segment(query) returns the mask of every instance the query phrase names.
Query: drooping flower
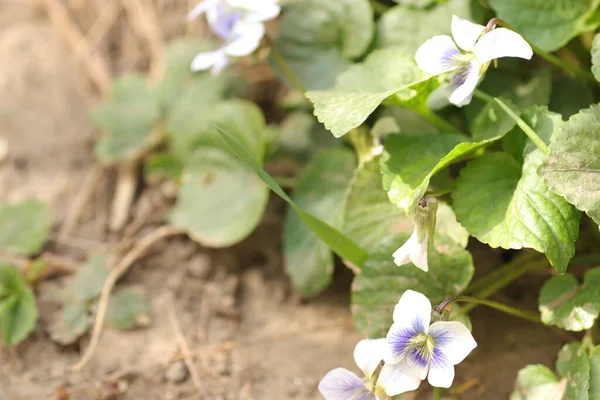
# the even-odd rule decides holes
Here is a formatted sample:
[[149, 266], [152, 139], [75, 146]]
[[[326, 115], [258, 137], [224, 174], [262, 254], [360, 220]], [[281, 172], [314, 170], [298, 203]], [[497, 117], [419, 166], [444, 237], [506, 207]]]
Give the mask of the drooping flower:
[[275, 0], [204, 0], [188, 14], [188, 21], [205, 13], [211, 29], [215, 35], [224, 41], [224, 45], [217, 50], [198, 54], [192, 61], [191, 70], [196, 71], [211, 69], [212, 74], [217, 74], [231, 62], [230, 57], [242, 57], [250, 54], [258, 48], [265, 33], [264, 22], [277, 17], [280, 11], [280, 7]]
[[433, 236], [435, 231], [436, 217], [438, 206], [437, 200], [432, 197], [428, 197], [419, 203], [415, 211], [414, 220], [414, 229], [412, 234], [402, 247], [393, 253], [394, 263], [399, 266], [412, 262], [417, 267], [424, 271], [428, 271], [428, 247], [433, 241]]
[[[359, 378], [356, 374], [344, 368], [337, 368], [328, 372], [319, 383], [319, 390], [326, 400], [380, 400], [388, 396], [393, 396], [408, 391], [416, 390], [421, 382], [406, 363], [398, 363], [394, 365], [384, 365], [379, 371], [379, 366], [387, 348], [386, 339], [364, 339], [357, 343], [354, 352], [354, 358], [357, 365], [364, 373], [364, 379]], [[373, 382], [377, 378], [375, 386]]]
[[415, 59], [420, 69], [427, 73], [435, 75], [452, 72], [447, 90], [449, 91], [449, 101], [458, 106], [469, 104], [480, 78], [492, 60], [503, 57], [517, 57], [530, 60], [533, 54], [532, 48], [522, 36], [511, 30], [504, 28], [497, 28], [487, 32], [484, 26], [453, 16], [451, 27], [453, 38], [446, 35], [438, 35], [426, 41], [416, 52]]
[[431, 318], [432, 306], [427, 297], [417, 291], [407, 290], [400, 299], [394, 310], [393, 317], [394, 322], [386, 336], [387, 346], [384, 358], [385, 364], [406, 363], [420, 379], [428, 378], [428, 382], [433, 386], [447, 388], [451, 386], [454, 378], [454, 366], [462, 361], [477, 345], [471, 333], [465, 325], [457, 321], [438, 321], [431, 324]]

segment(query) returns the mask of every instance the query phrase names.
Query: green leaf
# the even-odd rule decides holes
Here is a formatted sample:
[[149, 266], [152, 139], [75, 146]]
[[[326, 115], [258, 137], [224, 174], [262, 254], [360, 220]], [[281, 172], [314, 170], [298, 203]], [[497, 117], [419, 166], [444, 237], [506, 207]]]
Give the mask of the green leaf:
[[514, 400], [544, 400], [551, 399], [574, 400], [595, 400], [598, 393], [596, 385], [600, 376], [596, 374], [599, 360], [598, 353], [600, 346], [591, 349], [589, 353], [584, 345], [575, 342], [564, 345], [560, 351], [556, 363], [556, 369], [561, 380], [548, 368], [542, 365], [530, 365], [520, 370], [517, 379], [514, 390], [509, 399]]
[[128, 287], [120, 290], [111, 297], [107, 308], [106, 319], [107, 325], [120, 330], [131, 330], [139, 327], [143, 327], [148, 325], [150, 317], [150, 308], [146, 300], [138, 288], [132, 287]]
[[[373, 111], [386, 99], [396, 94], [400, 95], [393, 99], [399, 102], [407, 102], [416, 96], [423, 97], [436, 87], [426, 80], [430, 79], [437, 81], [437, 77], [431, 78], [425, 75], [416, 65], [413, 58], [405, 53], [396, 49], [383, 49], [371, 53], [363, 63], [355, 65], [339, 76], [335, 86], [332, 90], [324, 91], [309, 91], [305, 94], [314, 104], [316, 116], [335, 137], [339, 137], [362, 124]], [[421, 83], [427, 87], [421, 88], [411, 88]]]
[[38, 312], [35, 297], [32, 291], [26, 283], [23, 277], [17, 270], [10, 266], [4, 265], [0, 265], [0, 309], [0, 332], [3, 341], [6, 346], [13, 346], [19, 343], [27, 337], [34, 330], [38, 317]]
[[94, 300], [99, 296], [107, 278], [110, 273], [108, 266], [108, 259], [104, 256], [92, 256], [84, 266], [78, 270], [75, 276], [68, 281], [66, 288], [74, 297], [76, 301], [84, 304]]
[[467, 20], [475, 21], [472, 14], [470, 0], [449, 0], [430, 9], [415, 9], [402, 4], [390, 9], [382, 15], [378, 22], [377, 27], [376, 45], [380, 48], [385, 47], [396, 47], [403, 50], [409, 54], [414, 55], [419, 47], [427, 40], [436, 35], [451, 35], [451, 24], [452, 14]]
[[49, 327], [49, 332], [52, 340], [62, 345], [68, 345], [73, 343], [80, 337], [87, 332], [90, 325], [90, 317], [87, 309], [80, 303], [74, 303], [67, 305], [58, 312], [53, 315], [53, 319], [54, 319]]
[[341, 0], [330, 2], [318, 0], [307, 0], [290, 4], [286, 9], [280, 22], [280, 31], [275, 41], [276, 54], [271, 55], [271, 63], [280, 77], [285, 80], [287, 78], [280, 68], [277, 56], [280, 55], [298, 78], [306, 89], [325, 89], [333, 86], [336, 76], [342, 72], [352, 64], [351, 60], [360, 57], [367, 49], [373, 37], [373, 12], [368, 0]]
[[177, 202], [169, 218], [172, 224], [188, 230], [191, 237], [202, 245], [210, 247], [227, 247], [239, 242], [251, 234], [262, 218], [268, 199], [268, 189], [260, 179], [247, 168], [233, 155], [221, 149], [208, 146], [203, 146], [196, 149], [192, 154], [182, 176], [182, 183]]
[[338, 255], [360, 268], [367, 257], [367, 253], [355, 243], [340, 232], [326, 223], [307, 212], [293, 202], [290, 197], [286, 194], [270, 175], [265, 172], [252, 154], [232, 135], [217, 127], [217, 129], [223, 139], [232, 152], [245, 164], [257, 174], [263, 181], [272, 190], [280, 197], [287, 202], [317, 236], [327, 244]]
[[590, 385], [589, 389], [590, 395], [590, 399], [600, 399], [600, 346], [596, 346], [590, 353]]
[[[495, 102], [491, 103], [487, 103], [474, 120], [471, 127], [473, 139], [479, 141], [493, 139], [497, 139], [502, 137], [513, 129], [516, 125], [516, 121], [508, 115], [498, 103]], [[521, 109], [507, 99], [501, 99], [517, 116], [521, 116]]]
[[399, 208], [391, 204], [382, 185], [382, 176], [379, 165], [381, 156], [368, 161], [356, 169], [350, 183], [346, 197], [343, 224], [343, 232], [356, 241], [359, 246], [370, 251], [377, 247], [385, 239], [397, 233], [411, 231], [413, 223], [411, 218], [407, 217]]
[[263, 115], [259, 108], [251, 102], [243, 100], [232, 100], [216, 104], [192, 125], [196, 133], [186, 139], [180, 138], [173, 142], [175, 149], [187, 162], [181, 180], [182, 184], [177, 203], [171, 214], [170, 219], [173, 224], [188, 230], [192, 238], [203, 245], [211, 247], [228, 247], [241, 241], [253, 231], [262, 218], [268, 198], [268, 190], [263, 183], [234, 156], [227, 150], [213, 125], [224, 126], [251, 151], [252, 155], [262, 163], [265, 151], [265, 124]]
[[510, 397], [510, 400], [538, 400], [559, 399], [557, 391], [559, 387], [559, 380], [551, 369], [543, 365], [538, 364], [536, 365], [529, 365], [519, 371], [515, 385], [515, 388]]
[[600, 268], [595, 268], [586, 272], [583, 285], [579, 283], [576, 277], [570, 274], [552, 277], [546, 282], [540, 292], [539, 305], [542, 322], [548, 325], [555, 325], [570, 331], [579, 331], [591, 328], [598, 316], [600, 308]]
[[591, 70], [596, 80], [600, 82], [600, 34], [596, 34], [594, 37], [593, 43], [591, 51], [591, 56], [592, 66]]
[[442, 202], [438, 202], [438, 209], [436, 219], [436, 225], [435, 232], [440, 235], [445, 236], [463, 248], [466, 248], [469, 240], [469, 233], [464, 227], [457, 222], [456, 216], [452, 208], [447, 204]]
[[568, 343], [560, 350], [556, 364], [556, 369], [559, 375], [567, 379], [566, 388], [562, 399], [575, 400], [585, 400], [590, 399], [589, 394], [590, 370], [590, 362], [589, 357], [584, 348], [580, 343]]
[[569, 40], [583, 32], [595, 28], [598, 23], [588, 23], [588, 19], [592, 16], [600, 3], [600, 0], [490, 0], [490, 5], [496, 12], [497, 16], [510, 24], [527, 39], [546, 51], [554, 51], [564, 46]]
[[29, 200], [16, 204], [5, 204], [0, 207], [0, 249], [16, 256], [31, 256], [40, 252], [46, 241], [50, 232], [52, 225], [52, 213], [44, 203], [34, 200]]
[[463, 159], [478, 149], [500, 138], [504, 134], [499, 131], [497, 136], [477, 142], [467, 142], [467, 137], [461, 135], [451, 134], [396, 135], [390, 135], [385, 142], [385, 156], [382, 162], [383, 182], [384, 188], [388, 193], [389, 199], [408, 214], [413, 212], [418, 202], [425, 193], [433, 175], [444, 168]]
[[544, 162], [539, 171], [542, 178], [552, 189], [573, 204], [580, 210], [586, 212], [596, 223], [600, 225], [600, 198], [598, 194], [600, 190], [600, 105], [595, 105], [587, 109], [582, 110], [566, 122], [560, 131], [552, 137], [550, 145], [550, 155]]
[[[477, 239], [495, 248], [500, 247], [508, 249], [532, 248], [540, 252], [545, 253], [551, 264], [561, 273], [565, 272], [568, 262], [575, 252], [574, 243], [578, 236], [579, 212], [560, 196], [553, 193], [537, 174], [537, 170], [544, 159], [544, 154], [530, 143], [527, 147], [523, 165], [506, 153], [489, 153], [471, 162], [462, 170], [456, 182], [457, 187], [453, 194], [453, 206], [459, 222]], [[559, 128], [560, 119], [551, 114], [541, 111], [537, 118], [531, 118], [531, 125], [542, 138], [546, 139]]]
[[160, 118], [160, 108], [156, 89], [150, 87], [144, 76], [140, 75], [125, 75], [115, 81], [111, 98], [96, 108], [92, 114], [92, 119], [95, 124], [107, 132], [96, 142], [95, 154], [103, 163], [112, 163], [131, 158], [135, 158], [151, 144], [154, 124]]
[[[332, 148], [315, 156], [306, 167], [292, 196], [292, 200], [299, 206], [316, 217], [336, 228], [340, 228], [344, 206], [344, 197], [356, 163], [356, 158], [352, 151], [344, 148]], [[286, 271], [295, 287], [299, 289], [305, 297], [315, 295], [327, 287], [331, 280], [334, 266], [333, 257], [329, 248], [302, 220], [300, 216], [290, 207], [287, 211], [284, 223], [283, 244]]]
[[[356, 327], [362, 334], [372, 338], [385, 336], [392, 322], [392, 313], [395, 305], [404, 291], [410, 289], [418, 291], [426, 295], [434, 305], [438, 304], [447, 297], [457, 295], [469, 284], [474, 271], [473, 262], [470, 253], [457, 244], [448, 239], [444, 240], [444, 245], [428, 251], [429, 272], [425, 272], [411, 264], [404, 265], [400, 267], [396, 266], [393, 261], [392, 253], [407, 241], [410, 234], [403, 233], [394, 236], [382, 242], [379, 248], [371, 253], [365, 263], [361, 273], [356, 276], [352, 285], [351, 309]], [[438, 236], [435, 242], [441, 241], [442, 237]]]

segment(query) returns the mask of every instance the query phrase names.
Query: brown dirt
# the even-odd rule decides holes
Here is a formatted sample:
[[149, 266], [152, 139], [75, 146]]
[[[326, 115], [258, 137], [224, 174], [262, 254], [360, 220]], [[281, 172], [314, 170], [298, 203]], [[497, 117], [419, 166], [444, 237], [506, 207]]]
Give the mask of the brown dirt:
[[[106, 329], [92, 362], [80, 373], [69, 372], [89, 343], [87, 337], [78, 345], [63, 348], [52, 342], [47, 333], [47, 321], [43, 317], [34, 334], [14, 351], [3, 350], [0, 372], [0, 400], [67, 399], [59, 394], [70, 393], [73, 399], [284, 399], [320, 399], [315, 385], [328, 370], [340, 365], [355, 370], [351, 350], [361, 337], [351, 325], [349, 310], [349, 271], [338, 269], [335, 285], [318, 297], [304, 302], [292, 291], [283, 272], [279, 254], [282, 202], [272, 199], [264, 223], [250, 239], [232, 249], [216, 251], [199, 248], [185, 238], [174, 238], [154, 247], [150, 254], [135, 265], [121, 282], [142, 287], [151, 303], [152, 323], [148, 328], [126, 333]], [[9, 156], [0, 169], [0, 201], [16, 201], [31, 197], [42, 199], [54, 209], [57, 231], [93, 162], [91, 147], [96, 133], [87, 119], [90, 87], [82, 68], [73, 61], [67, 46], [34, 0], [0, 0], [0, 136], [8, 142]], [[505, 399], [511, 389], [518, 369], [529, 363], [551, 364], [563, 340], [547, 329], [490, 310], [478, 309], [472, 314], [474, 334], [480, 345], [457, 369], [456, 388], [481, 382], [464, 391], [462, 399]], [[120, 239], [105, 232], [113, 175], [105, 173], [69, 243], [51, 241], [47, 248], [81, 262], [92, 253], [111, 251]], [[179, 351], [172, 321], [174, 314], [191, 349], [205, 349], [194, 361], [204, 395], [200, 393], [188, 376], [179, 384], [166, 380], [181, 366], [166, 361]], [[475, 245], [475, 257], [478, 264], [498, 265], [497, 256]], [[426, 383], [420, 391], [408, 398], [431, 398]], [[173, 7], [168, 22], [183, 14], [186, 7]], [[52, 307], [46, 298], [39, 298], [42, 316]], [[534, 295], [516, 300], [534, 308]], [[142, 65], [144, 58], [141, 54], [126, 65]], [[133, 207], [143, 207], [144, 194]], [[228, 348], [211, 348], [220, 343], [228, 343]], [[73, 0], [74, 7], [83, 3]], [[178, 31], [167, 27], [164, 32]]]

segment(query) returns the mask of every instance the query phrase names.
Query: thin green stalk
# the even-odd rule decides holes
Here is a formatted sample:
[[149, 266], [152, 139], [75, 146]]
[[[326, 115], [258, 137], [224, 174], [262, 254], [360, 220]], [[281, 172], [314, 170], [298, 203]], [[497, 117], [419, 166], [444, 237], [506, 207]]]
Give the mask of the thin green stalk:
[[444, 119], [440, 117], [432, 111], [427, 107], [423, 107], [418, 109], [412, 110], [421, 116], [425, 118], [435, 126], [443, 132], [450, 133], [459, 132], [459, 130], [452, 124]]
[[516, 123], [525, 133], [532, 141], [545, 155], [549, 155], [549, 150], [546, 144], [528, 124], [524, 121], [507, 106], [504, 102], [497, 98], [490, 96], [479, 90], [475, 90], [474, 95], [478, 98], [491, 104], [495, 103], [499, 105]]
[[270, 36], [266, 35], [265, 36], [270, 45], [271, 51], [275, 60], [275, 61], [285, 76], [295, 89], [302, 93], [306, 93], [306, 90], [294, 72], [289, 66], [280, 52], [277, 47], [275, 43]]
[[[458, 301], [465, 302], [473, 304], [481, 304], [520, 318], [534, 322], [541, 323], [540, 317], [537, 314], [515, 308], [502, 303], [490, 300], [466, 296], [457, 296], [453, 301]], [[462, 310], [464, 314], [464, 312], [465, 305]]]
[[[590, 71], [583, 70], [577, 66], [570, 64], [555, 56], [545, 51], [538, 47], [527, 39], [525, 39], [531, 47], [534, 52], [544, 59], [557, 67], [562, 69], [569, 74], [581, 77], [592, 82], [597, 83], [593, 75]], [[516, 31], [514, 27], [502, 20], [497, 18], [493, 19], [495, 20], [489, 21], [498, 25], [514, 31]]]
[[442, 398], [442, 388], [438, 387], [433, 387], [433, 394], [432, 399], [435, 400], [441, 400]]
[[465, 294], [471, 294], [484, 289], [494, 284], [505, 277], [510, 273], [518, 269], [526, 268], [529, 262], [538, 257], [540, 255], [532, 252], [526, 252], [521, 255], [519, 255], [507, 264], [495, 269], [491, 272], [468, 286], [464, 293]]

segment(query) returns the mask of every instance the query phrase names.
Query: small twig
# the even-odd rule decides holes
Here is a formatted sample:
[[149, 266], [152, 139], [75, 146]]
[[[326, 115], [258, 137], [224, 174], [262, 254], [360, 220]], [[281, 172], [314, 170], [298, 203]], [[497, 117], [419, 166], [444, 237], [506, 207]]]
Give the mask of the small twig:
[[[184, 354], [189, 354], [190, 350], [184, 335], [180, 324], [177, 318], [176, 311], [173, 299], [173, 296], [170, 296], [168, 304], [170, 321], [181, 353]], [[194, 385], [197, 390], [201, 395], [205, 392], [199, 377], [198, 371], [191, 356], [184, 356], [183, 360], [185, 363], [188, 369]]]
[[[122, 5], [120, 0], [114, 0], [110, 1], [106, 1], [99, 14], [87, 32], [85, 37], [88, 44], [88, 51], [92, 51], [96, 49], [116, 21], [117, 21], [122, 9]], [[85, 49], [76, 48], [73, 52], [78, 53], [85, 50]]]
[[78, 221], [79, 218], [85, 206], [89, 200], [92, 194], [99, 176], [101, 175], [102, 168], [99, 164], [95, 164], [92, 168], [84, 180], [76, 196], [69, 206], [69, 210], [58, 234], [59, 240], [66, 240], [70, 235]]
[[127, 221], [137, 185], [137, 166], [135, 162], [124, 162], [118, 165], [118, 174], [115, 193], [111, 209], [111, 215], [109, 225], [109, 229], [114, 232], [119, 231], [124, 227]]
[[132, 26], [138, 36], [147, 42], [151, 58], [150, 69], [149, 73], [152, 78], [156, 80], [161, 79], [164, 73], [163, 69], [164, 43], [160, 29], [160, 25], [153, 7], [150, 2], [139, 0], [123, 0], [124, 5], [131, 18]]
[[102, 330], [111, 292], [119, 279], [137, 259], [141, 257], [153, 244], [166, 237], [184, 234], [187, 232], [179, 227], [164, 226], [157, 229], [143, 238], [134, 248], [129, 251], [111, 271], [102, 289], [98, 305], [98, 309], [90, 343], [85, 353], [78, 363], [72, 367], [72, 371], [80, 371], [89, 361], [93, 355], [98, 345]]
[[60, 0], [40, 0], [44, 6], [52, 22], [66, 40], [71, 48], [74, 56], [84, 67], [91, 81], [101, 94], [106, 95], [110, 89], [112, 80], [109, 68], [99, 56], [91, 51], [85, 38], [70, 17], [68, 12], [65, 7], [64, 3]]

